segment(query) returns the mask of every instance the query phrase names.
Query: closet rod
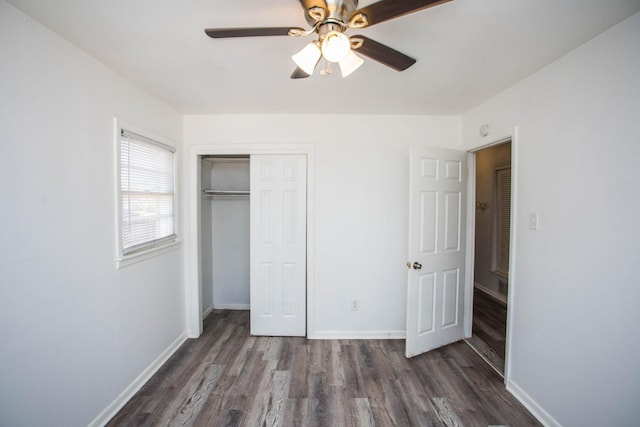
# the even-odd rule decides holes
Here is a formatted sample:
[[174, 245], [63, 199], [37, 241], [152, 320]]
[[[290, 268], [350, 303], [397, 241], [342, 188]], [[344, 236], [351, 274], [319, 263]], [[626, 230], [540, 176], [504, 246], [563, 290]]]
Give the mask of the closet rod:
[[250, 191], [248, 190], [203, 190], [204, 195], [207, 196], [248, 196], [250, 195]]

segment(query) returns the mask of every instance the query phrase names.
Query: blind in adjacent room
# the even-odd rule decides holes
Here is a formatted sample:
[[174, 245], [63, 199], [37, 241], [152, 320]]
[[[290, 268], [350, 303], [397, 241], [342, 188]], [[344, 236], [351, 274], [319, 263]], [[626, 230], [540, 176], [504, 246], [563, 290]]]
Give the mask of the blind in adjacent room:
[[496, 170], [496, 186], [497, 204], [496, 215], [497, 225], [496, 229], [497, 233], [496, 240], [496, 270], [504, 274], [508, 274], [509, 268], [510, 234], [511, 198], [511, 167], [501, 168]]
[[120, 141], [120, 183], [121, 205], [121, 234], [122, 254], [126, 255], [156, 246], [170, 241], [175, 240], [175, 149], [171, 147], [122, 129]]

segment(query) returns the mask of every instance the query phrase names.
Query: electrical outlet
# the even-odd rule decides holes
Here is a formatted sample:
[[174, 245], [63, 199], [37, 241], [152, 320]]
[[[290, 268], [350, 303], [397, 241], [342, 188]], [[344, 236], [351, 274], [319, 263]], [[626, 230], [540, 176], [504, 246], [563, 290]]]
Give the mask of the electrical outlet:
[[359, 309], [359, 300], [357, 299], [353, 299], [351, 302], [351, 310], [354, 311], [358, 311]]

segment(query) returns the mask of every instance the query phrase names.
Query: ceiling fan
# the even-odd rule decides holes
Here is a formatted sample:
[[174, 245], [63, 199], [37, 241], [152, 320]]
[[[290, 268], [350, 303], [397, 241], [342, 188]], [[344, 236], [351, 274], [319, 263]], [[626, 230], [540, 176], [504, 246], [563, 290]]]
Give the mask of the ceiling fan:
[[403, 71], [414, 64], [416, 60], [396, 50], [362, 35], [347, 36], [345, 32], [349, 29], [361, 29], [404, 15], [451, 1], [452, 0], [381, 0], [357, 10], [358, 0], [299, 0], [305, 12], [305, 17], [312, 29], [307, 30], [299, 27], [212, 28], [205, 29], [205, 33], [212, 38], [248, 37], [267, 36], [286, 36], [297, 37], [306, 36], [316, 33], [318, 38], [312, 41], [292, 57], [297, 66], [291, 76], [292, 80], [311, 76], [322, 58], [326, 61], [320, 74], [331, 73], [331, 63], [338, 63], [343, 77], [346, 77], [362, 65], [364, 61], [356, 52], [377, 61], [398, 71]]

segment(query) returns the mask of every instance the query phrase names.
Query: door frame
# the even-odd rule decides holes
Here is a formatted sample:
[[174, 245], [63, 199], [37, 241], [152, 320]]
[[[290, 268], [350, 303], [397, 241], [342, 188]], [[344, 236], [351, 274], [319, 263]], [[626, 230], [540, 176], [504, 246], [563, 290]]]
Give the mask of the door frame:
[[511, 193], [510, 243], [509, 264], [509, 281], [507, 299], [507, 317], [505, 345], [504, 383], [508, 386], [511, 375], [511, 360], [513, 320], [513, 303], [517, 288], [516, 284], [515, 269], [517, 260], [516, 253], [516, 240], [518, 184], [518, 126], [491, 133], [487, 138], [475, 140], [467, 149], [468, 153], [468, 168], [467, 247], [466, 261], [467, 269], [465, 296], [465, 337], [470, 339], [472, 331], [473, 311], [473, 294], [475, 231], [476, 152], [485, 148], [511, 141], [511, 182], [512, 186]]
[[200, 209], [201, 203], [200, 156], [207, 155], [241, 155], [264, 154], [303, 154], [307, 156], [307, 213], [306, 217], [307, 225], [306, 258], [306, 312], [307, 336], [313, 335], [315, 328], [314, 317], [313, 246], [313, 230], [314, 173], [313, 144], [244, 144], [223, 144], [195, 145], [190, 148], [189, 154], [185, 160], [185, 183], [183, 188], [186, 199], [184, 205], [186, 211], [184, 215], [185, 245], [185, 251], [184, 255], [185, 265], [184, 277], [185, 281], [185, 313], [187, 334], [189, 338], [198, 338], [203, 332], [203, 322], [201, 310], [201, 292], [202, 270], [200, 259], [200, 238], [199, 234], [201, 227]]

